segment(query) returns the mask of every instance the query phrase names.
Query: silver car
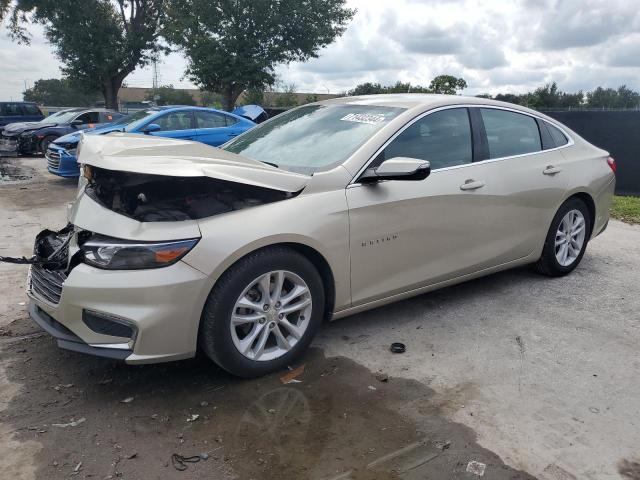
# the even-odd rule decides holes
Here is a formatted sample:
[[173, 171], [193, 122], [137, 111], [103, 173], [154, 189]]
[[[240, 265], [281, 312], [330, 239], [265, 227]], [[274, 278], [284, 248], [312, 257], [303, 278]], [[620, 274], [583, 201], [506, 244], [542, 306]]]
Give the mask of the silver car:
[[322, 321], [336, 319], [408, 297], [520, 265], [533, 264], [543, 275], [565, 276], [579, 264], [589, 240], [606, 229], [615, 181], [615, 163], [608, 155], [550, 117], [519, 106], [477, 98], [402, 94], [343, 98], [307, 105], [288, 111], [237, 137], [219, 149], [192, 142], [122, 134], [85, 137], [79, 147], [83, 173], [75, 202], [69, 208], [69, 225], [59, 232], [43, 231], [36, 240], [36, 259], [29, 276], [30, 313], [35, 321], [52, 334], [63, 348], [119, 359], [134, 364], [185, 359], [200, 349], [225, 370], [244, 377], [261, 375], [289, 365], [307, 348]]

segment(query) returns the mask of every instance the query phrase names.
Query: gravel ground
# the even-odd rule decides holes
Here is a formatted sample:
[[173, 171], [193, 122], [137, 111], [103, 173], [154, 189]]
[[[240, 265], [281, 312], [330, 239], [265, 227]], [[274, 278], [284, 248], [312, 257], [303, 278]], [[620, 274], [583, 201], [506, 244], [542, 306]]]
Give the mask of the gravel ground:
[[[297, 382], [284, 385], [279, 374], [246, 382], [229, 377], [203, 358], [163, 365], [134, 367], [59, 350], [27, 317], [24, 301], [25, 267], [0, 264], [3, 293], [0, 297], [0, 479], [108, 478], [373, 479], [477, 478], [484, 465], [484, 478], [599, 479], [640, 479], [640, 351], [640, 227], [612, 221], [607, 231], [590, 244], [581, 266], [569, 277], [549, 280], [524, 269], [509, 271], [411, 299], [326, 325], [300, 365], [306, 365]], [[0, 159], [0, 255], [30, 255], [34, 235], [43, 228], [65, 225], [65, 204], [73, 199], [76, 182], [47, 175], [42, 158]], [[405, 342], [408, 351], [400, 356], [387, 350], [392, 341]], [[197, 457], [184, 464], [171, 458], [173, 453]]]

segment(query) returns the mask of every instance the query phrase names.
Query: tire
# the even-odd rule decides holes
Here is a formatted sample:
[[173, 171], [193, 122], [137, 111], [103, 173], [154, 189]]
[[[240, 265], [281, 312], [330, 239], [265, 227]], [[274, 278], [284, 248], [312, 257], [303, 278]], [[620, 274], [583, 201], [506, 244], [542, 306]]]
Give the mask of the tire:
[[[585, 202], [574, 196], [561, 205], [554, 217], [546, 237], [542, 255], [534, 267], [539, 273], [549, 276], [557, 277], [566, 275], [575, 269], [584, 255], [591, 232], [591, 223], [589, 210]], [[580, 215], [583, 221], [583, 233], [578, 252], [576, 241], [580, 239], [580, 234], [573, 235], [571, 232], [569, 236], [560, 231], [562, 226], [562, 230], [567, 230], [567, 226], [572, 226], [571, 218], [577, 219], [576, 223], [579, 223]], [[563, 261], [563, 245], [556, 246], [556, 241], [565, 243], [569, 253]], [[570, 232], [579, 230], [568, 228]], [[568, 223], [563, 224], [566, 216]], [[567, 217], [571, 212], [572, 216]]]
[[53, 142], [58, 137], [52, 136], [47, 136], [41, 140], [39, 145], [39, 149], [40, 153], [45, 154], [49, 144]]
[[[211, 360], [233, 375], [248, 378], [261, 376], [286, 367], [296, 360], [309, 346], [323, 318], [325, 297], [322, 280], [314, 265], [305, 257], [296, 251], [285, 247], [270, 247], [252, 253], [240, 260], [224, 273], [211, 291], [204, 307], [200, 324], [199, 343], [201, 348]], [[232, 314], [235, 320], [253, 317], [265, 317], [249, 322], [243, 322], [232, 327]], [[305, 304], [310, 300], [310, 304], [298, 311], [284, 314], [280, 312]], [[264, 294], [264, 283], [259, 282], [265, 279], [270, 291], [268, 299]], [[276, 288], [280, 278], [285, 279], [281, 283], [281, 296], [277, 295]], [[239, 307], [239, 303], [255, 305], [264, 309]], [[292, 296], [295, 288], [300, 287], [295, 292], [303, 292], [306, 285], [308, 292], [298, 296]], [[259, 347], [264, 334], [268, 342]], [[273, 297], [275, 303], [265, 307]], [[282, 299], [282, 304], [276, 298]]]

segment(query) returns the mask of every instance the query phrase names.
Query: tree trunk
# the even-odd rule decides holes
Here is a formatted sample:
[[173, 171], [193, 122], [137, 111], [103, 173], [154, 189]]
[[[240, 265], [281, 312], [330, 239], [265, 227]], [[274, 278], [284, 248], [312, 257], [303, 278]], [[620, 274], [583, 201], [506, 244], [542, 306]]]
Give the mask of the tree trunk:
[[225, 87], [222, 97], [223, 110], [231, 112], [235, 107], [235, 103], [237, 99], [243, 90], [231, 86], [226, 88]]
[[113, 78], [104, 79], [102, 90], [105, 102], [105, 108], [115, 110], [119, 110], [118, 105], [118, 94], [122, 84], [123, 80], [118, 77]]

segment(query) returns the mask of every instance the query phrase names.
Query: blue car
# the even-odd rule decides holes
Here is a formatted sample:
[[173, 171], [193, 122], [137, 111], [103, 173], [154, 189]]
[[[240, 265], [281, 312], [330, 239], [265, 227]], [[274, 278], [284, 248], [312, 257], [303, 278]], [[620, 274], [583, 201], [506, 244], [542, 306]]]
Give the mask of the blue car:
[[[116, 131], [120, 132], [144, 134], [178, 139], [198, 141], [213, 146], [219, 146], [231, 139], [256, 125], [253, 121], [238, 115], [210, 108], [177, 106], [163, 106], [150, 108], [132, 114], [106, 126], [87, 130], [83, 133], [91, 135], [102, 135]], [[79, 168], [76, 157], [76, 150], [81, 134], [77, 132], [59, 138], [48, 146], [46, 156], [49, 172], [64, 177], [79, 177]]]

